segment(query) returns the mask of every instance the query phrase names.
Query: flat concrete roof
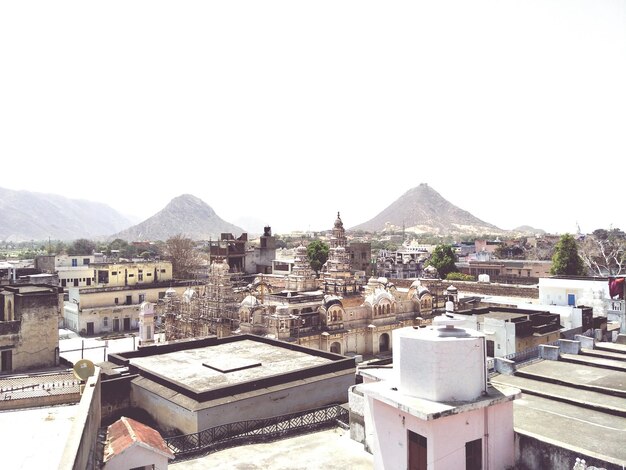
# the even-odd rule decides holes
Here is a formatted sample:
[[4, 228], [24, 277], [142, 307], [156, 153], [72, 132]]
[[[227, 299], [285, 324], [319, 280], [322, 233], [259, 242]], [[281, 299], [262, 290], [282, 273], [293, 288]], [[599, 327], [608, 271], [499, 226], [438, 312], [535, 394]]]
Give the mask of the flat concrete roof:
[[283, 439], [276, 442], [239, 446], [224, 450], [201, 457], [183, 461], [173, 461], [168, 465], [175, 470], [203, 470], [209, 468], [239, 470], [325, 470], [332, 469], [373, 470], [373, 456], [365, 451], [363, 445], [350, 439], [349, 432], [339, 428]]
[[[199, 393], [226, 386], [244, 383], [280, 374], [297, 371], [304, 368], [332, 363], [333, 360], [303, 352], [275, 346], [271, 344], [245, 339], [245, 340], [177, 351], [145, 357], [130, 358], [130, 364], [184, 385]], [[230, 372], [221, 372], [216, 369], [231, 370]]]
[[478, 397], [474, 400], [461, 402], [436, 402], [403, 394], [391, 381], [380, 381], [366, 384], [358, 385], [357, 389], [364, 394], [377, 399], [391, 406], [402, 410], [425, 421], [429, 421], [464, 412], [514, 400], [520, 396], [520, 390], [507, 386], [498, 385], [488, 387], [486, 395]]
[[519, 367], [515, 376], [497, 375], [491, 378], [492, 383], [516, 387], [522, 390], [522, 398], [514, 401], [514, 425], [516, 432], [571, 450], [582, 456], [587, 456], [620, 466], [626, 465], [626, 399], [626, 370], [623, 362], [615, 358], [616, 354], [611, 354], [611, 359], [581, 354], [577, 355], [564, 354], [559, 361], [545, 360]]
[[28, 470], [40, 468], [58, 468], [61, 462], [62, 455], [76, 415], [78, 404], [5, 411], [0, 411], [0, 429], [2, 429], [2, 455], [1, 459], [3, 468], [8, 468], [16, 470]]
[[527, 394], [523, 394], [522, 398], [514, 401], [514, 427], [516, 432], [520, 432], [543, 441], [549, 441], [554, 442], [561, 447], [569, 448], [581, 455], [587, 455], [619, 465], [626, 465], [626, 418], [611, 415], [607, 413], [594, 412], [576, 405], [564, 403], [551, 399]]

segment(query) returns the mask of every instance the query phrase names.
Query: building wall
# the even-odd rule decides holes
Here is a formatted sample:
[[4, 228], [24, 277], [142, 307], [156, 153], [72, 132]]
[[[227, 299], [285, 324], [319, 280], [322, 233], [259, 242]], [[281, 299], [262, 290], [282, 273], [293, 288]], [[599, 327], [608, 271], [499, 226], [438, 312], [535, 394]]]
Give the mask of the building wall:
[[61, 311], [62, 295], [58, 292], [56, 287], [49, 288], [40, 293], [28, 293], [20, 288], [22, 294], [13, 294], [13, 300], [15, 317], [13, 334], [0, 334], [0, 348], [12, 350], [12, 373], [36, 368], [52, 367], [56, 365], [58, 360], [58, 319]]
[[[79, 305], [72, 301], [76, 296], [78, 289], [70, 289], [69, 300], [64, 303], [63, 318], [65, 327], [79, 333], [87, 331], [87, 322], [94, 322], [94, 334], [100, 334], [114, 331], [114, 319], [120, 319], [120, 331], [123, 331], [123, 318], [130, 318], [131, 326], [133, 330], [138, 328], [139, 316], [141, 301], [139, 296], [144, 295], [143, 301], [156, 303], [169, 287], [162, 286], [157, 288], [110, 290], [102, 290], [94, 289], [94, 293], [85, 293], [82, 289], [79, 294]], [[182, 295], [188, 286], [172, 287], [178, 295]], [[132, 304], [124, 305], [128, 294], [132, 297]], [[114, 303], [116, 297], [119, 304]]]
[[63, 267], [57, 269], [59, 280], [59, 285], [62, 287], [77, 287], [90, 286], [95, 284], [94, 269], [89, 267]]
[[266, 418], [312, 409], [334, 403], [340, 404], [348, 401], [348, 388], [355, 383], [354, 370], [320, 377], [320, 380], [301, 382], [297, 382], [283, 386], [278, 390], [261, 395], [203, 409], [198, 412], [198, 431], [217, 425], [246, 420]]
[[[99, 286], [114, 287], [132, 286], [142, 284], [150, 284], [156, 282], [168, 281], [172, 279], [172, 264], [168, 261], [160, 261], [158, 262], [128, 263], [118, 263], [96, 264], [92, 266], [95, 271], [95, 284]], [[104, 281], [102, 276], [105, 272], [108, 280]]]
[[556, 277], [540, 279], [539, 284], [539, 299], [542, 304], [568, 306], [568, 295], [571, 294], [575, 296], [576, 305], [584, 304], [593, 307], [594, 311], [594, 315], [606, 315], [606, 310], [604, 302], [610, 298], [609, 291], [609, 285], [606, 279], [599, 280], [589, 279], [565, 279]]
[[94, 375], [87, 380], [72, 427], [66, 443], [59, 469], [68, 470], [79, 470], [96, 468], [96, 447], [101, 418], [101, 394], [100, 369], [96, 366]]
[[428, 470], [434, 470], [458, 468], [465, 468], [465, 444], [476, 439], [484, 439], [485, 433], [489, 436], [487, 452], [483, 449], [483, 460], [488, 454], [489, 464], [482, 468], [504, 469], [514, 464], [513, 402], [501, 403], [485, 409], [478, 409], [429, 421], [423, 421], [403, 411], [379, 401], [368, 398], [366, 404], [371, 410], [373, 421], [366, 421], [366, 433], [371, 434], [367, 426], [372, 426], [373, 435], [370, 436], [370, 443], [374, 457], [374, 469], [396, 469], [407, 468], [408, 456], [408, 430], [412, 431], [427, 438]]
[[141, 387], [141, 381], [133, 381], [131, 401], [134, 405], [147, 411], [161, 427], [167, 430], [179, 430], [186, 434], [200, 431], [218, 425], [246, 420], [265, 418], [311, 409], [333, 403], [346, 403], [348, 388], [355, 383], [354, 371], [349, 371], [345, 373], [336, 373], [320, 376], [318, 380], [304, 382], [300, 381], [278, 386], [276, 390], [268, 390], [267, 393], [246, 398], [245, 394], [225, 400], [220, 404], [209, 403], [214, 406], [193, 412], [186, 409]]
[[139, 378], [132, 381], [131, 386], [131, 402], [132, 406], [145, 410], [158, 424], [160, 428], [167, 432], [173, 432], [185, 434], [195, 433], [199, 431], [197, 413], [176, 404], [142, 387], [141, 382], [146, 379]]
[[113, 457], [104, 465], [103, 470], [125, 470], [153, 465], [155, 466], [150, 468], [154, 470], [166, 470], [168, 467], [168, 459], [161, 454], [138, 445], [134, 445], [123, 452]]
[[622, 463], [607, 461], [606, 457], [599, 455], [592, 456], [583, 454], [579, 451], [566, 449], [521, 433], [515, 432], [515, 441], [516, 469], [521, 470], [552, 469], [571, 469], [578, 458], [584, 459], [588, 467], [595, 467], [599, 469], [612, 470], [624, 470]]

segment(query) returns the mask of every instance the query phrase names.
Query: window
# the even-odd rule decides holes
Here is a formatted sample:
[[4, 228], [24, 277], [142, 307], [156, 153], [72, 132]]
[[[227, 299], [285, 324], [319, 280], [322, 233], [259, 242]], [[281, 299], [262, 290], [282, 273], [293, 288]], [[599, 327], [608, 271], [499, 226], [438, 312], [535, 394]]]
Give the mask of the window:
[[127, 305], [131, 305], [132, 303], [132, 295], [127, 295], [126, 298], [126, 303]]
[[106, 317], [103, 317], [103, 327], [108, 327], [108, 317], [104, 316]]
[[163, 292], [158, 292], [158, 299], [162, 299], [165, 298], [165, 293], [166, 295], [165, 291], [161, 291]]
[[166, 269], [161, 269], [161, 273], [166, 273]]
[[90, 261], [89, 258], [83, 258], [83, 265], [88, 265]]
[[143, 270], [139, 270], [138, 273], [138, 281], [143, 281]]
[[482, 470], [482, 439], [479, 439], [465, 443], [466, 463], [466, 470]]
[[109, 281], [109, 272], [105, 270], [98, 270], [97, 274], [98, 278], [98, 283], [108, 283]]
[[67, 283], [66, 279], [61, 279], [61, 285], [62, 287], [66, 287]]
[[74, 267], [78, 266], [78, 260], [76, 258], [72, 258], [71, 263], [72, 267]]
[[143, 303], [145, 300], [145, 294], [139, 294], [139, 303]]
[[115, 305], [118, 305], [119, 303], [119, 298], [116, 297], [115, 299], [114, 297], [114, 301]]
[[112, 271], [111, 274], [113, 276], [117, 275], [118, 274], [117, 271]]
[[134, 277], [134, 274], [130, 273], [132, 274], [128, 274], [129, 279], [130, 277]]

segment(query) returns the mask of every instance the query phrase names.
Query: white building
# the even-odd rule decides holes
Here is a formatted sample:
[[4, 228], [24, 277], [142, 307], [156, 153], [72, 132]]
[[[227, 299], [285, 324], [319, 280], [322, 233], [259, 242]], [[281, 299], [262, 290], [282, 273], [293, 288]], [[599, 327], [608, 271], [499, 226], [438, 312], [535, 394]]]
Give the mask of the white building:
[[520, 391], [512, 388], [495, 388], [488, 385], [485, 357], [486, 347], [484, 336], [476, 331], [453, 328], [459, 320], [443, 316], [437, 319], [434, 326], [423, 328], [403, 328], [394, 331], [393, 373], [383, 380], [355, 386], [351, 391], [351, 413], [358, 407], [359, 395], [363, 396], [364, 434], [365, 445], [374, 453], [374, 469], [418, 468], [430, 470], [456, 468], [506, 468], [514, 464], [513, 400], [520, 396]]
[[353, 387], [350, 395], [351, 413], [359, 413], [359, 400], [362, 407], [364, 429], [363, 436], [364, 444], [374, 454], [374, 468], [392, 470], [403, 468], [432, 470], [458, 468], [475, 469], [486, 468], [501, 469], [514, 466], [513, 400], [521, 395], [519, 390], [505, 387], [494, 388], [488, 385], [486, 366], [486, 345], [484, 336], [473, 330], [462, 330], [453, 326], [461, 321], [441, 316], [433, 326], [425, 328], [403, 328], [394, 331], [393, 372], [386, 379]]
[[614, 292], [615, 295], [611, 296], [610, 279], [601, 277], [583, 277], [556, 276], [552, 277], [539, 279], [539, 302], [546, 305], [577, 306], [583, 305], [593, 308], [593, 315], [607, 317], [607, 321], [615, 321], [620, 323], [620, 331], [626, 334], [626, 323], [625, 319], [626, 313], [625, 297], [626, 293], [626, 284], [622, 283], [619, 292]]

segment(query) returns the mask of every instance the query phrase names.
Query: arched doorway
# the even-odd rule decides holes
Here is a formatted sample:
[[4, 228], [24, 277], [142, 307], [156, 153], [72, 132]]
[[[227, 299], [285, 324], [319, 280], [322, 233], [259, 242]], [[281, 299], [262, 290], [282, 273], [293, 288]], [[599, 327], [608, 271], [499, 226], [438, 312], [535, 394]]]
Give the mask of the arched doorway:
[[330, 352], [333, 353], [337, 354], [341, 354], [341, 346], [339, 342], [332, 342], [330, 348]]
[[384, 333], [380, 335], [379, 340], [379, 351], [381, 352], [385, 352], [389, 351], [389, 334], [385, 333]]

